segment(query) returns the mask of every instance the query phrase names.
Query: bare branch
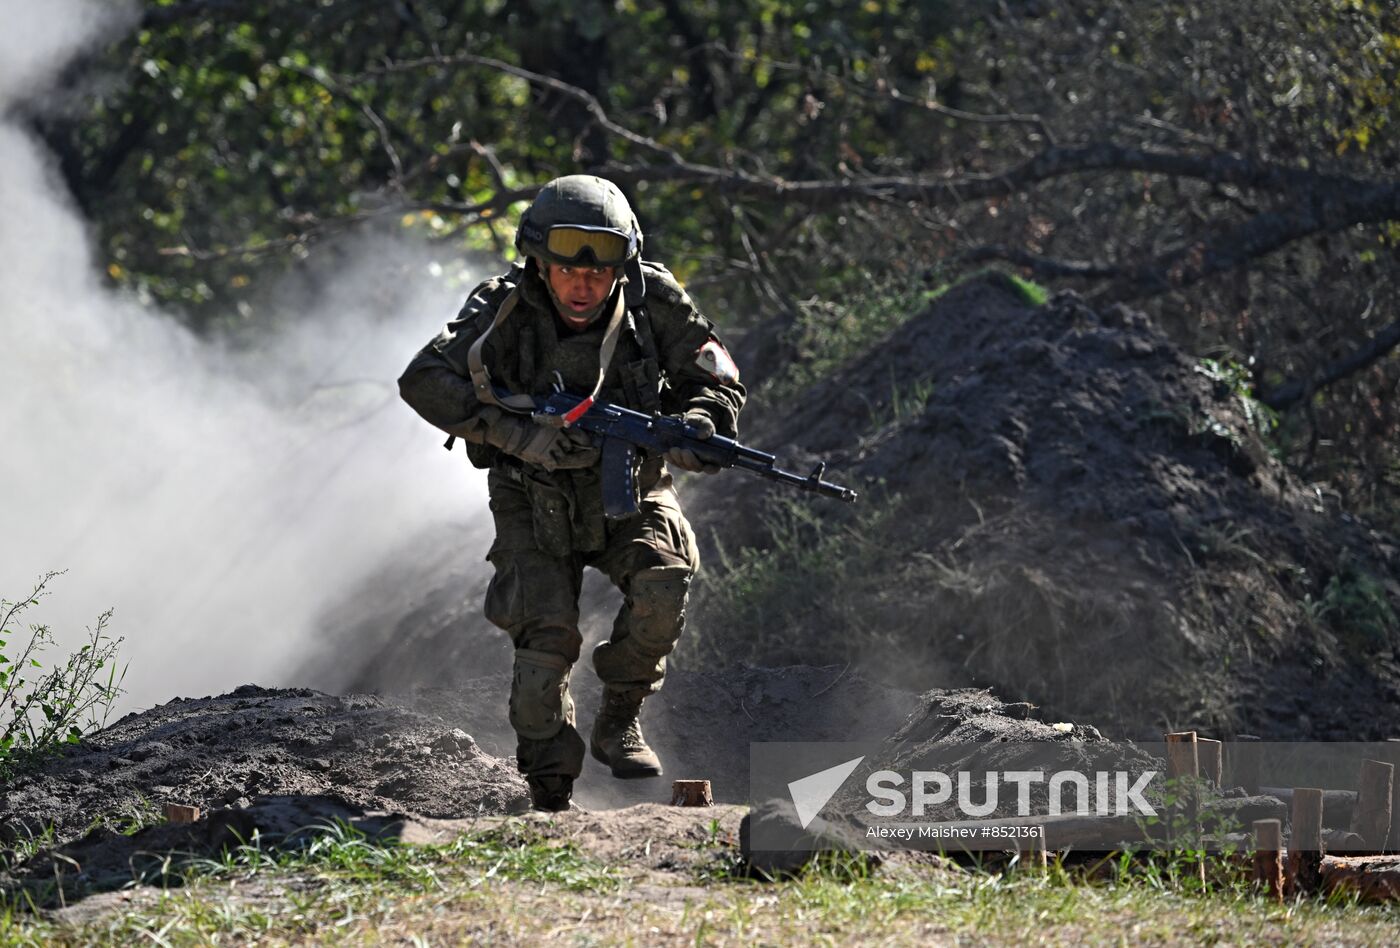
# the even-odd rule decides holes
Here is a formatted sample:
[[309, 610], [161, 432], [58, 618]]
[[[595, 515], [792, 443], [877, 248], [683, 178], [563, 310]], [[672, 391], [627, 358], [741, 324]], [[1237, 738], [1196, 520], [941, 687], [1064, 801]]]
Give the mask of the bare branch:
[[1328, 365], [1315, 377], [1307, 380], [1297, 379], [1290, 380], [1275, 387], [1259, 398], [1262, 403], [1276, 410], [1282, 410], [1310, 398], [1314, 393], [1323, 388], [1357, 373], [1384, 357], [1400, 345], [1400, 320], [1396, 320], [1379, 330], [1367, 343], [1348, 355]]
[[981, 245], [964, 252], [959, 257], [959, 261], [971, 263], [1001, 260], [1032, 270], [1037, 276], [1049, 277], [1096, 278], [1109, 278], [1121, 276], [1125, 270], [1120, 266], [1101, 264], [1088, 261], [1059, 260], [1038, 255], [1016, 248], [991, 245]]

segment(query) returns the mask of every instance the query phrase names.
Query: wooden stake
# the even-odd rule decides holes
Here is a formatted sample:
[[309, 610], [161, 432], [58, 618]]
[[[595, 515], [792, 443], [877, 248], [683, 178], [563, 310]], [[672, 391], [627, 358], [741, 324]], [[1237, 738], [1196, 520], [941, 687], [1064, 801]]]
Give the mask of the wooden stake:
[[[1197, 848], [1200, 836], [1198, 787], [1199, 765], [1196, 731], [1166, 733], [1167, 751], [1167, 777], [1174, 787], [1177, 802], [1168, 813], [1169, 837], [1173, 842], [1185, 842], [1189, 848]], [[1196, 864], [1201, 885], [1205, 884], [1205, 866], [1203, 861]]]
[[1211, 787], [1220, 788], [1223, 770], [1223, 746], [1221, 741], [1197, 737], [1197, 743], [1198, 762], [1201, 768], [1201, 775]]
[[1288, 850], [1289, 891], [1293, 894], [1310, 894], [1316, 891], [1320, 881], [1320, 867], [1323, 853], [1322, 832], [1323, 810], [1323, 793], [1321, 789], [1309, 788], [1297, 788], [1294, 792], [1290, 819], [1291, 823]]
[[1186, 776], [1196, 777], [1199, 773], [1197, 751], [1197, 731], [1184, 731], [1182, 732], [1170, 732], [1165, 735], [1167, 746], [1168, 779]]
[[1254, 857], [1254, 880], [1267, 896], [1281, 903], [1284, 897], [1284, 869], [1281, 822], [1276, 819], [1254, 821], [1253, 826], [1255, 848]]
[[1195, 826], [1199, 803], [1196, 798], [1196, 782], [1199, 776], [1199, 766], [1197, 742], [1197, 733], [1193, 731], [1167, 733], [1165, 737], [1167, 744], [1167, 776], [1174, 789], [1178, 802], [1173, 809], [1174, 820], [1178, 825], [1170, 828], [1173, 833], [1180, 833], [1183, 829]]
[[711, 790], [710, 780], [705, 779], [696, 780], [674, 780], [673, 785], [673, 793], [671, 805], [686, 807], [710, 807], [714, 805]]
[[1367, 759], [1362, 762], [1359, 780], [1359, 793], [1351, 824], [1351, 831], [1361, 836], [1363, 849], [1378, 853], [1385, 848], [1393, 819], [1392, 806], [1394, 775], [1394, 765]]
[[[1392, 815], [1391, 828], [1388, 840], [1384, 848], [1386, 852], [1396, 853], [1400, 851], [1400, 780], [1393, 781], [1392, 805], [1391, 809]], [[1393, 764], [1400, 764], [1400, 739], [1390, 738], [1386, 742], [1387, 746], [1384, 753], [1385, 759]]]
[[169, 803], [164, 805], [164, 815], [168, 823], [177, 824], [193, 823], [198, 821], [200, 817], [199, 807]]

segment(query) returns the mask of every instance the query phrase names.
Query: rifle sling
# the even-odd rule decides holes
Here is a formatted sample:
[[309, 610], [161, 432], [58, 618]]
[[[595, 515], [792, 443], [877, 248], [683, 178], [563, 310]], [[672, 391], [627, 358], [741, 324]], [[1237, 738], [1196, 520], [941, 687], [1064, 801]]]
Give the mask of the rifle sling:
[[[490, 376], [482, 358], [482, 349], [486, 339], [513, 311], [519, 300], [519, 289], [515, 287], [501, 304], [491, 324], [471, 346], [467, 357], [468, 371], [478, 400], [484, 404], [495, 405], [517, 414], [533, 414], [537, 408], [534, 398], [524, 394], [512, 394], [498, 395], [491, 382]], [[543, 423], [567, 427], [586, 411], [600, 391], [615, 351], [626, 308], [623, 287], [628, 279], [623, 275], [614, 291], [614, 303], [599, 352], [600, 370], [594, 387], [578, 408], [567, 415], [545, 419], [537, 417]]]

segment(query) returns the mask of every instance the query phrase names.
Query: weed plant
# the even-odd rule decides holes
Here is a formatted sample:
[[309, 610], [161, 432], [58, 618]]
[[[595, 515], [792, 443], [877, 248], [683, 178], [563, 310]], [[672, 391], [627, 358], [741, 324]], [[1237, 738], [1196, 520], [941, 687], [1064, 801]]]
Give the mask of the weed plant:
[[117, 657], [122, 638], [113, 639], [108, 631], [112, 610], [105, 611], [88, 631], [88, 641], [45, 675], [38, 656], [55, 641], [48, 625], [30, 623], [22, 631], [16, 627], [23, 614], [49, 593], [49, 585], [61, 573], [50, 571], [43, 576], [28, 595], [16, 601], [0, 600], [0, 729], [0, 786], [4, 786], [16, 773], [80, 741], [84, 734], [105, 726], [113, 703], [120, 693], [126, 667], [118, 667]]

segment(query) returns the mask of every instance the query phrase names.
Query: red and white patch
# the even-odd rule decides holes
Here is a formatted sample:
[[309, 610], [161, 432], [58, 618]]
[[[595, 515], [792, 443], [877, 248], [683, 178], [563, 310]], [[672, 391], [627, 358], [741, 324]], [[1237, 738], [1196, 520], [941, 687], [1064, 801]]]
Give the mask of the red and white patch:
[[697, 351], [695, 363], [721, 383], [732, 384], [739, 381], [739, 371], [733, 359], [719, 341], [712, 337]]

